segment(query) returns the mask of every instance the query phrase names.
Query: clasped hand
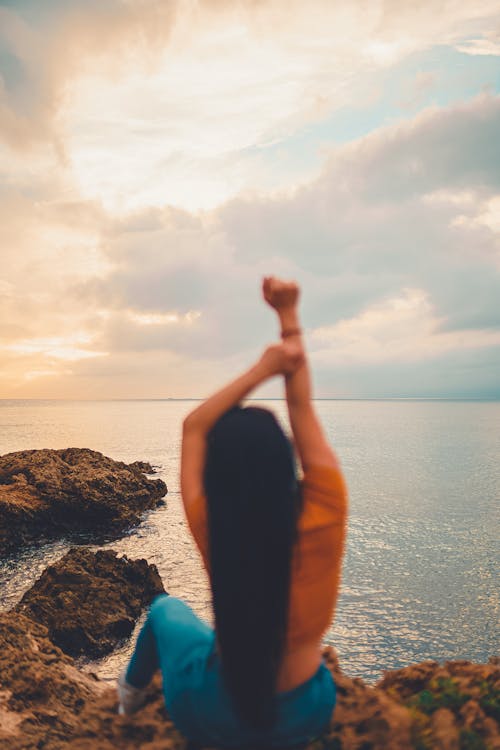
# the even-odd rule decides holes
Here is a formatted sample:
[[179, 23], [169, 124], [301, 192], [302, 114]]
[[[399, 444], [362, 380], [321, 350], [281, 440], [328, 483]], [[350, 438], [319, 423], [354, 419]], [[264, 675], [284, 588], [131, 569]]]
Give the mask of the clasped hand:
[[259, 360], [258, 365], [262, 369], [265, 376], [268, 377], [281, 374], [285, 376], [291, 375], [302, 365], [305, 360], [304, 352], [301, 346], [297, 344], [289, 342], [281, 342], [267, 347]]
[[[284, 341], [269, 346], [264, 352], [258, 364], [269, 377], [280, 374], [287, 376], [291, 375], [305, 362], [305, 355], [301, 343], [296, 341]], [[264, 277], [262, 287], [263, 297], [267, 303], [281, 315], [285, 311], [295, 308], [299, 297], [299, 287], [295, 281], [288, 282], [272, 277]]]

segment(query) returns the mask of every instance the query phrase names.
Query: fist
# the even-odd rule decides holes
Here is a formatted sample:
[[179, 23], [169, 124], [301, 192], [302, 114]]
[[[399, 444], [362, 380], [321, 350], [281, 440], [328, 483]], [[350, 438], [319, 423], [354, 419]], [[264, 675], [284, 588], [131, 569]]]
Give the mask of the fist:
[[282, 374], [286, 376], [294, 373], [303, 363], [305, 358], [303, 349], [299, 344], [287, 342], [280, 343], [269, 346], [264, 352], [259, 363], [264, 370], [267, 376]]
[[264, 277], [262, 288], [264, 298], [267, 303], [277, 311], [281, 311], [288, 308], [292, 308], [296, 306], [299, 298], [299, 289], [298, 284], [294, 281], [288, 282], [272, 277]]

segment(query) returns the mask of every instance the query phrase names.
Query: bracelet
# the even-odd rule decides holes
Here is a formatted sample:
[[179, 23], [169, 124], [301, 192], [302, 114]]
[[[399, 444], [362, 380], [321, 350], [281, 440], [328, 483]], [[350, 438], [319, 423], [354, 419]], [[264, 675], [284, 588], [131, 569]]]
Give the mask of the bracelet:
[[284, 339], [288, 337], [297, 335], [301, 335], [302, 331], [299, 327], [294, 328], [284, 329], [281, 332], [281, 338]]

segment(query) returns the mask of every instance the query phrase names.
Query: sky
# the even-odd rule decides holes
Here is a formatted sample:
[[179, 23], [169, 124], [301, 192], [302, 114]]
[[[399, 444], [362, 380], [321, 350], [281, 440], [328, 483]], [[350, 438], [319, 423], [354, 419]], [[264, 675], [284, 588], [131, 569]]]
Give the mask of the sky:
[[[252, 364], [280, 332], [272, 311], [262, 301], [260, 287], [264, 275], [295, 279], [300, 283], [302, 320], [318, 398], [500, 398], [500, 6], [497, 0], [197, 0], [0, 0], [0, 398], [202, 398]], [[256, 396], [281, 397], [284, 385], [278, 379], [261, 387]]]

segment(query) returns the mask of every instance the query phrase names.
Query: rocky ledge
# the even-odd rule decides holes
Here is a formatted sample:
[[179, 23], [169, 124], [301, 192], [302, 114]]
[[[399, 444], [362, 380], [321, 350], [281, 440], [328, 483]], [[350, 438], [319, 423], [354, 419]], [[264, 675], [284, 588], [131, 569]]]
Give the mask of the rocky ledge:
[[[116, 691], [106, 683], [76, 668], [74, 661], [54, 641], [72, 653], [96, 654], [96, 644], [102, 639], [104, 652], [125, 633], [122, 623], [127, 620], [127, 629], [139, 612], [162, 587], [156, 568], [143, 561], [130, 561], [111, 552], [94, 552], [81, 548], [71, 551], [58, 563], [49, 568], [13, 611], [0, 615], [0, 750], [116, 750], [188, 750], [189, 744], [175, 729], [164, 707], [159, 676], [153, 680], [146, 705], [132, 717], [118, 717]], [[310, 745], [308, 750], [497, 750], [500, 746], [500, 665], [497, 659], [483, 666], [466, 662], [426, 662], [390, 672], [374, 687], [347, 676], [341, 671], [334, 650], [329, 648], [323, 653], [337, 683], [338, 701], [328, 734]]]
[[152, 479], [145, 475], [155, 472], [149, 464], [139, 461], [129, 464], [117, 461], [89, 449], [69, 448], [61, 450], [32, 450], [9, 453], [0, 457], [0, 557], [16, 552], [26, 544], [42, 538], [50, 538], [63, 535], [71, 539], [81, 538], [83, 533], [91, 532], [95, 541], [107, 536], [116, 536], [139, 522], [143, 511], [154, 508], [168, 491], [162, 479]]
[[61, 560], [45, 569], [41, 576], [13, 610], [46, 627], [51, 641], [68, 655], [99, 658], [112, 651], [120, 641], [130, 636], [143, 609], [149, 605], [156, 595], [164, 592], [163, 584], [155, 565], [150, 565], [143, 559], [132, 561], [125, 557], [118, 557], [116, 552], [109, 550], [93, 552], [87, 548], [72, 548]]
[[12, 611], [0, 615], [0, 749], [73, 747], [71, 740], [97, 728], [91, 715], [102, 716], [102, 709], [105, 705], [110, 716], [115, 714], [114, 693], [105, 682], [77, 668], [70, 654], [93, 657], [107, 653], [129, 636], [140, 613], [164, 589], [156, 567], [143, 560], [132, 561], [109, 550], [94, 552], [87, 548], [73, 548], [59, 561], [46, 569], [40, 578]]

